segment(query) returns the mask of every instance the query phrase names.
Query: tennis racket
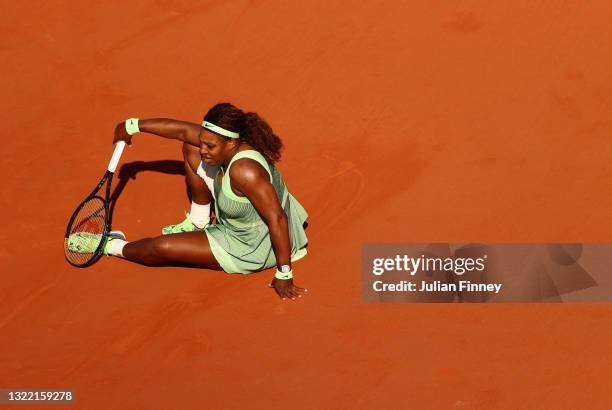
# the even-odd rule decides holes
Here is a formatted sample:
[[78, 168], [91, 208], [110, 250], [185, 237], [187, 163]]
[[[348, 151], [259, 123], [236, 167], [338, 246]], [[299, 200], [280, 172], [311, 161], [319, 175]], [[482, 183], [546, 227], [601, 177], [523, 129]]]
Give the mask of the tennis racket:
[[105, 174], [90, 195], [82, 202], [78, 206], [72, 215], [67, 226], [64, 242], [65, 255], [68, 262], [77, 267], [86, 267], [97, 261], [103, 253], [104, 246], [109, 235], [111, 222], [110, 207], [111, 185], [113, 176], [126, 143], [120, 140], [116, 145]]

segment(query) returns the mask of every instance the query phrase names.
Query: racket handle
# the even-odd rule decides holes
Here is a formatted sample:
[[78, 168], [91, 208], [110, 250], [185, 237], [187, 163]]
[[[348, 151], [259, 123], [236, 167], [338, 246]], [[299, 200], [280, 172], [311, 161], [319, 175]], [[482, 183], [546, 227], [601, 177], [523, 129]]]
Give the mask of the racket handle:
[[114, 173], [126, 144], [124, 141], [118, 141], [120, 142], [116, 143], [114, 151], [111, 159], [107, 168], [109, 172]]

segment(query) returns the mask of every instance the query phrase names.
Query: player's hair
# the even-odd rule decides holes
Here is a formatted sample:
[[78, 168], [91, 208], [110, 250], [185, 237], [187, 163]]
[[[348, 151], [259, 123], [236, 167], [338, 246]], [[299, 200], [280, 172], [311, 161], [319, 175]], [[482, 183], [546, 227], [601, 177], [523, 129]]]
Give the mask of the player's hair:
[[[219, 103], [214, 106], [208, 111], [204, 117], [204, 121], [210, 122], [220, 127], [240, 134], [240, 140], [249, 144], [262, 154], [268, 162], [274, 163], [280, 160], [283, 144], [281, 140], [273, 131], [267, 122], [255, 112], [244, 112], [230, 103]], [[229, 140], [231, 138], [221, 137]]]

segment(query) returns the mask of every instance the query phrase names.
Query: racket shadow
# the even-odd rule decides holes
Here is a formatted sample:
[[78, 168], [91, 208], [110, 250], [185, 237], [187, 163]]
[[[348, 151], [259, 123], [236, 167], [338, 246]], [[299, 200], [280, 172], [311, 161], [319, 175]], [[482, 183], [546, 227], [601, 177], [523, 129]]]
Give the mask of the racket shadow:
[[[138, 174], [142, 172], [157, 172], [174, 175], [180, 175], [185, 176], [184, 162], [176, 160], [157, 160], [155, 161], [137, 161], [123, 164], [120, 169], [117, 176], [118, 181], [111, 195], [110, 202], [111, 227], [112, 225], [112, 217], [118, 199], [130, 180], [135, 180]], [[185, 179], [184, 181], [186, 194], [191, 201], [191, 196]]]

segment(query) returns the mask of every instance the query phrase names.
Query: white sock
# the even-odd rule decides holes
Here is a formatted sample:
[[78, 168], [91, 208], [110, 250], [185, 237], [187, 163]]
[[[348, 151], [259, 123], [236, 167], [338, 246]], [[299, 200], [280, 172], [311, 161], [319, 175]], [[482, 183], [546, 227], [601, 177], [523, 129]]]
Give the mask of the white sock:
[[191, 204], [191, 209], [189, 215], [191, 222], [197, 227], [201, 229], [209, 223], [210, 219], [210, 203], [204, 205], [193, 202]]
[[115, 238], [115, 239], [110, 240], [108, 244], [108, 251], [110, 255], [115, 256], [123, 257], [123, 253], [122, 252], [124, 247], [128, 242], [124, 240]]

